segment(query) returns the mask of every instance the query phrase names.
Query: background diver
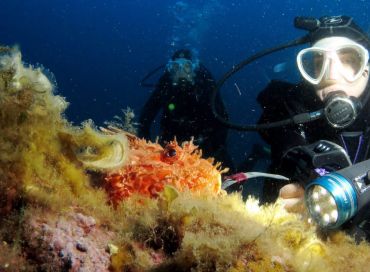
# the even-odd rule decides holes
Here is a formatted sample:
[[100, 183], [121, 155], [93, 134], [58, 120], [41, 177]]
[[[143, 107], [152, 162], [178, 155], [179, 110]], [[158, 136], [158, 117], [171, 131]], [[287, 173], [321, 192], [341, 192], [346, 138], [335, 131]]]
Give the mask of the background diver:
[[[145, 104], [142, 110], [139, 121], [140, 124], [138, 136], [151, 139], [151, 126], [159, 111], [162, 110], [160, 125], [159, 139], [160, 143], [168, 142], [176, 138], [178, 142], [187, 141], [193, 137], [195, 144], [199, 146], [203, 153], [204, 157], [213, 157], [223, 165], [232, 169], [233, 164], [226, 147], [228, 129], [219, 122], [213, 115], [210, 103], [210, 98], [215, 86], [215, 82], [211, 74], [201, 62], [194, 56], [190, 50], [184, 49], [175, 52], [170, 60], [165, 67], [165, 71], [158, 81], [153, 92]], [[216, 107], [224, 119], [228, 119], [227, 112], [219, 94], [217, 94], [216, 101]]]

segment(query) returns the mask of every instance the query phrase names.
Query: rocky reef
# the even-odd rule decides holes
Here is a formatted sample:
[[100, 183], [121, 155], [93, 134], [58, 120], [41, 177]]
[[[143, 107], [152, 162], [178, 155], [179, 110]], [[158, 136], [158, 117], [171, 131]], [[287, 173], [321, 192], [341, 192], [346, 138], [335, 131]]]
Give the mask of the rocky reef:
[[0, 47], [0, 262], [0, 271], [238, 271], [368, 271], [367, 266], [370, 261], [370, 246], [365, 242], [358, 244], [340, 231], [325, 235], [318, 232], [305, 215], [287, 213], [279, 202], [268, 206], [260, 206], [257, 200], [251, 198], [244, 202], [238, 194], [228, 195], [220, 188], [222, 165], [209, 158], [203, 158], [201, 152], [190, 142], [181, 143], [173, 142], [164, 147], [139, 138], [118, 128], [97, 129], [91, 121], [87, 121], [80, 126], [74, 126], [62, 115], [68, 104], [64, 98], [56, 94], [53, 82], [46, 76], [41, 68], [25, 65], [17, 48]]

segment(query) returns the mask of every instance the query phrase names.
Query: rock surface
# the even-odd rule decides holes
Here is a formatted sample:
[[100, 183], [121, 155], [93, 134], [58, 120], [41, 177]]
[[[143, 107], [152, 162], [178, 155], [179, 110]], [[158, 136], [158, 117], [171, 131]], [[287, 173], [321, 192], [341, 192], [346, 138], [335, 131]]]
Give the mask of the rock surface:
[[24, 233], [24, 240], [27, 241], [26, 248], [27, 255], [35, 262], [41, 271], [45, 270], [90, 272], [91, 271], [109, 271], [110, 260], [110, 256], [107, 250], [108, 243], [113, 239], [113, 234], [99, 227], [93, 217], [87, 216], [80, 213], [69, 213], [68, 215], [56, 217], [52, 215], [33, 216], [28, 219], [25, 225], [27, 228]]

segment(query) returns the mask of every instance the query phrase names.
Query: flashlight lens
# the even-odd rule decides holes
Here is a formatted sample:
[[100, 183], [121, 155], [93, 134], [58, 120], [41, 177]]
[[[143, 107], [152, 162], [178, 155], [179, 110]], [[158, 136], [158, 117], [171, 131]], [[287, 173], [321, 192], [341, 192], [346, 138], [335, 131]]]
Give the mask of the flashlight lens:
[[319, 225], [324, 226], [330, 225], [336, 223], [338, 219], [338, 209], [334, 197], [323, 187], [319, 185], [316, 185], [309, 189], [311, 190], [308, 193], [308, 203], [309, 209], [313, 218]]
[[320, 195], [322, 196], [326, 196], [327, 194], [327, 190], [326, 189], [321, 187], [321, 186], [318, 186], [322, 188], [320, 188], [319, 192], [320, 190]]
[[312, 194], [312, 198], [315, 200], [318, 200], [319, 198], [319, 194], [317, 192], [313, 192]]
[[323, 221], [327, 224], [331, 223], [330, 222], [330, 218], [329, 214], [324, 214], [323, 217]]
[[306, 186], [305, 191], [305, 197], [306, 205], [312, 218], [320, 227], [328, 229], [336, 229], [352, 217], [357, 212], [358, 206], [358, 201], [356, 191], [352, 181], [348, 179], [344, 176], [336, 172], [319, 177]]
[[339, 211], [335, 210], [331, 212], [331, 218], [333, 218], [336, 222], [338, 218], [338, 212]]

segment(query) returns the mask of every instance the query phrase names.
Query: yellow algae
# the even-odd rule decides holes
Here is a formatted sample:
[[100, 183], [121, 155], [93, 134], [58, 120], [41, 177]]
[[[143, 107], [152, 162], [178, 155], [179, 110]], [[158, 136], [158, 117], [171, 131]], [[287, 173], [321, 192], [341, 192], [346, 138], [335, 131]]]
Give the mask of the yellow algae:
[[[107, 210], [108, 206], [101, 204], [107, 202], [104, 192], [94, 190], [89, 186], [90, 178], [86, 173], [86, 169], [78, 160], [72, 151], [72, 147], [63, 135], [69, 134], [70, 136], [83, 134], [86, 129], [72, 126], [64, 117], [63, 113], [68, 104], [63, 97], [54, 94], [54, 87], [52, 83], [43, 73], [41, 69], [23, 65], [21, 54], [17, 48], [6, 50], [0, 57], [0, 76], [2, 89], [0, 93], [0, 122], [2, 130], [0, 137], [0, 174], [2, 178], [0, 188], [5, 192], [12, 188], [17, 189], [17, 197], [5, 196], [7, 208], [2, 210], [5, 214], [18, 201], [28, 200], [27, 202], [45, 206], [51, 209], [67, 208], [78, 200], [85, 206], [86, 210], [94, 209]], [[84, 144], [94, 145], [100, 143], [96, 137], [96, 144], [92, 141]], [[104, 155], [110, 154], [106, 149]]]
[[61, 133], [65, 140], [69, 142], [69, 146], [73, 151], [77, 159], [78, 160], [83, 163], [84, 167], [91, 170], [106, 171], [116, 170], [123, 166], [126, 162], [128, 157], [128, 143], [127, 138], [124, 133], [108, 135], [95, 129], [91, 120], [84, 122], [82, 129], [75, 129], [73, 134], [69, 130], [65, 134]]

